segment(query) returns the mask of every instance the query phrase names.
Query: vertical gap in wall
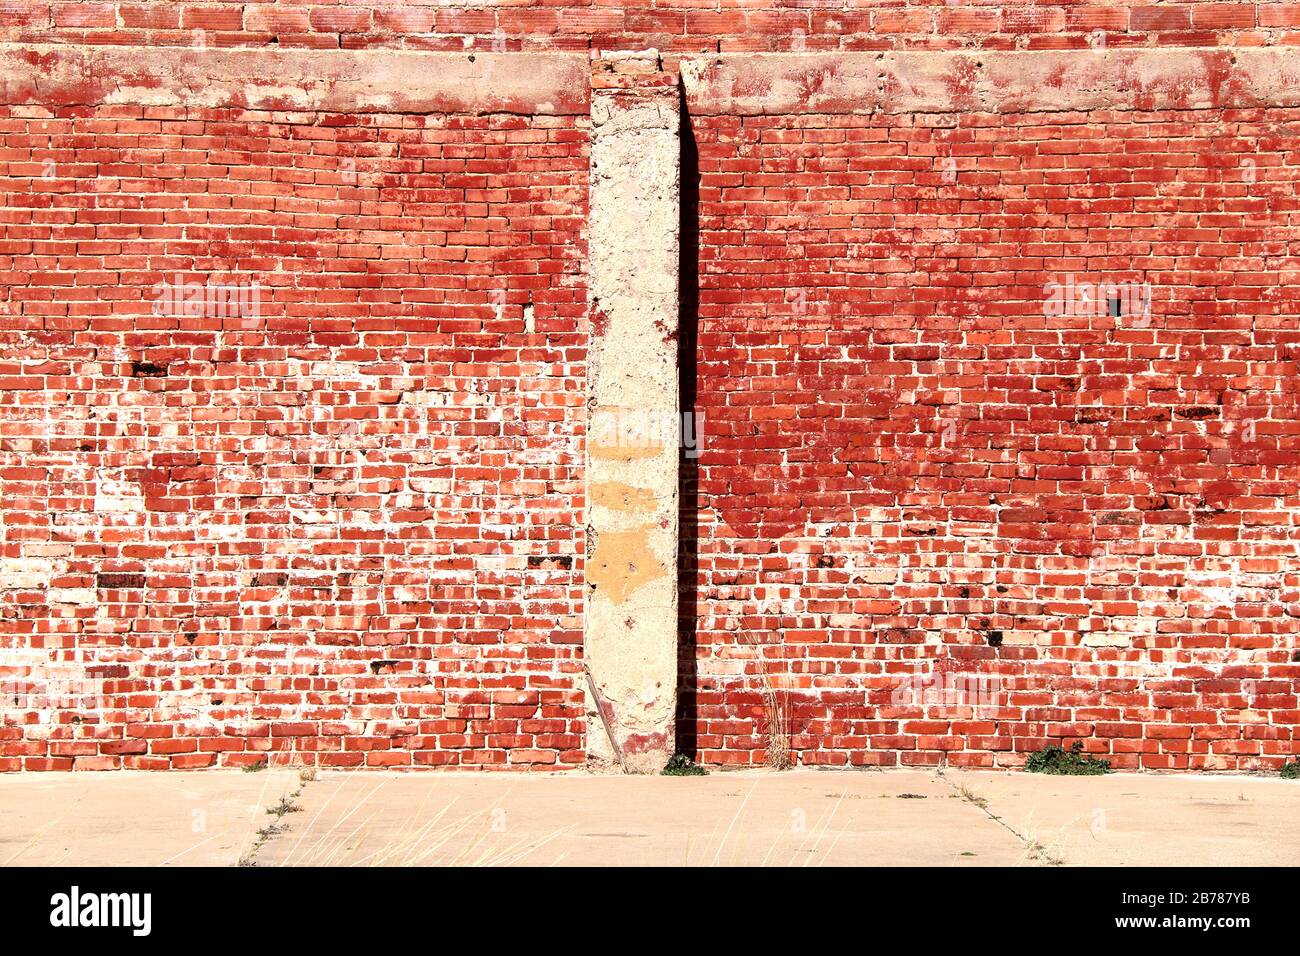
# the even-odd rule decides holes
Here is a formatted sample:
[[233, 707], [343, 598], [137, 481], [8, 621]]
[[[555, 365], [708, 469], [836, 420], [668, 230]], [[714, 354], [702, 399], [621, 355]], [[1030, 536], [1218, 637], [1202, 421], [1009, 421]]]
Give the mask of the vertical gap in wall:
[[[681, 449], [679, 476], [678, 629], [678, 684], [676, 726], [676, 750], [697, 759], [697, 674], [698, 488], [699, 454], [707, 440], [703, 431], [708, 426], [693, 417], [689, 426], [697, 444], [691, 456]], [[698, 152], [684, 90], [681, 94], [680, 167], [680, 234], [678, 362], [680, 407], [682, 413], [696, 413], [696, 356], [698, 332], [699, 171]], [[689, 425], [683, 422], [683, 436]]]

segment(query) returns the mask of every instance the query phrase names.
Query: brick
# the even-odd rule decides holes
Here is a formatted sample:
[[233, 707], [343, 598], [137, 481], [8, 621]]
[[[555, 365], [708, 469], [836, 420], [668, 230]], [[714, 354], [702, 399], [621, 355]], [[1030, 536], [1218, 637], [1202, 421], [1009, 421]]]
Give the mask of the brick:
[[179, 30], [182, 9], [178, 5], [150, 3], [141, 4], [118, 4], [117, 13], [124, 27], [136, 29]]
[[76, 3], [55, 3], [51, 6], [53, 27], [81, 27], [88, 28], [116, 26], [116, 17], [113, 3], [74, 2]]
[[122, 589], [143, 588], [146, 584], [146, 576], [141, 573], [120, 573], [101, 572], [96, 574], [96, 587], [100, 589]]
[[239, 31], [243, 23], [243, 12], [241, 8], [228, 6], [193, 6], [187, 5], [181, 8], [181, 28], [189, 30], [198, 29], [214, 31]]
[[1169, 31], [1190, 29], [1191, 25], [1191, 16], [1189, 7], [1155, 6], [1151, 7], [1133, 7], [1130, 11], [1130, 29], [1137, 31]]

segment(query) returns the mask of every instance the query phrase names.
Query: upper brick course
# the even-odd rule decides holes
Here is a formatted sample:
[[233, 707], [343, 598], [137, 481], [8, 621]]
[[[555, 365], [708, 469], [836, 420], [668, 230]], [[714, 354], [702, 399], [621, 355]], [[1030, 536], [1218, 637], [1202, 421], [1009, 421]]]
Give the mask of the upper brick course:
[[992, 4], [953, 0], [902, 5], [894, 0], [713, 0], [647, 0], [640, 4], [594, 0], [447, 2], [424, 0], [403, 4], [298, 0], [274, 3], [69, 0], [1, 0], [0, 40], [170, 46], [264, 46], [361, 49], [379, 47], [463, 51], [658, 49], [665, 52], [714, 52], [918, 49], [1078, 49], [1101, 43], [1111, 46], [1231, 46], [1294, 45], [1300, 35], [1300, 4], [1289, 2], [1194, 2], [1170, 4], [1131, 0], [1116, 3]]

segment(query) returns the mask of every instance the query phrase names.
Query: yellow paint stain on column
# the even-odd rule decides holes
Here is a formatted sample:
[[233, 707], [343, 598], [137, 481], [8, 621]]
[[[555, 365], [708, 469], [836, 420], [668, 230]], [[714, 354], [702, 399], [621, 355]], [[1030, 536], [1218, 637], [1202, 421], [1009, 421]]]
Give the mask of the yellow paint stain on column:
[[665, 446], [658, 433], [648, 432], [648, 428], [658, 429], [662, 423], [647, 410], [614, 406], [599, 406], [591, 412], [588, 436], [588, 445], [591, 457], [596, 459], [630, 461], [652, 458], [664, 451]]
[[622, 604], [637, 589], [650, 582], [666, 576], [669, 572], [654, 555], [649, 546], [649, 532], [654, 526], [650, 525], [628, 531], [604, 531], [600, 533], [595, 549], [586, 563], [587, 580], [615, 604]]
[[632, 446], [617, 444], [589, 444], [591, 457], [595, 459], [627, 461], [640, 460], [654, 457], [663, 451], [664, 446], [660, 444], [651, 444], [639, 446]]
[[654, 513], [656, 506], [655, 493], [649, 489], [632, 486], [621, 482], [608, 481], [593, 483], [590, 488], [591, 504], [622, 512], [641, 513]]

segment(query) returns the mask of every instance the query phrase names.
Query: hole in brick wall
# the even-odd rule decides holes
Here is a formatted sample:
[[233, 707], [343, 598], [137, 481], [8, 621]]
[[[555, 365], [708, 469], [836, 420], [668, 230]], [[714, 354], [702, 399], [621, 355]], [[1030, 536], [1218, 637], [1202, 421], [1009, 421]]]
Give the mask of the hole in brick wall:
[[1108, 312], [1111, 317], [1118, 318], [1121, 314], [1121, 303], [1118, 294], [1113, 294], [1108, 297]]
[[527, 556], [527, 566], [531, 569], [555, 569], [560, 568], [568, 570], [572, 568], [573, 560], [571, 556]]
[[1001, 647], [1003, 640], [1003, 633], [1000, 631], [991, 631], [986, 633], [986, 639], [989, 646], [996, 647]]
[[167, 375], [167, 366], [147, 361], [132, 361], [132, 377], [162, 377]]
[[376, 660], [369, 663], [369, 667], [373, 675], [387, 674], [393, 673], [398, 663], [396, 660]]

